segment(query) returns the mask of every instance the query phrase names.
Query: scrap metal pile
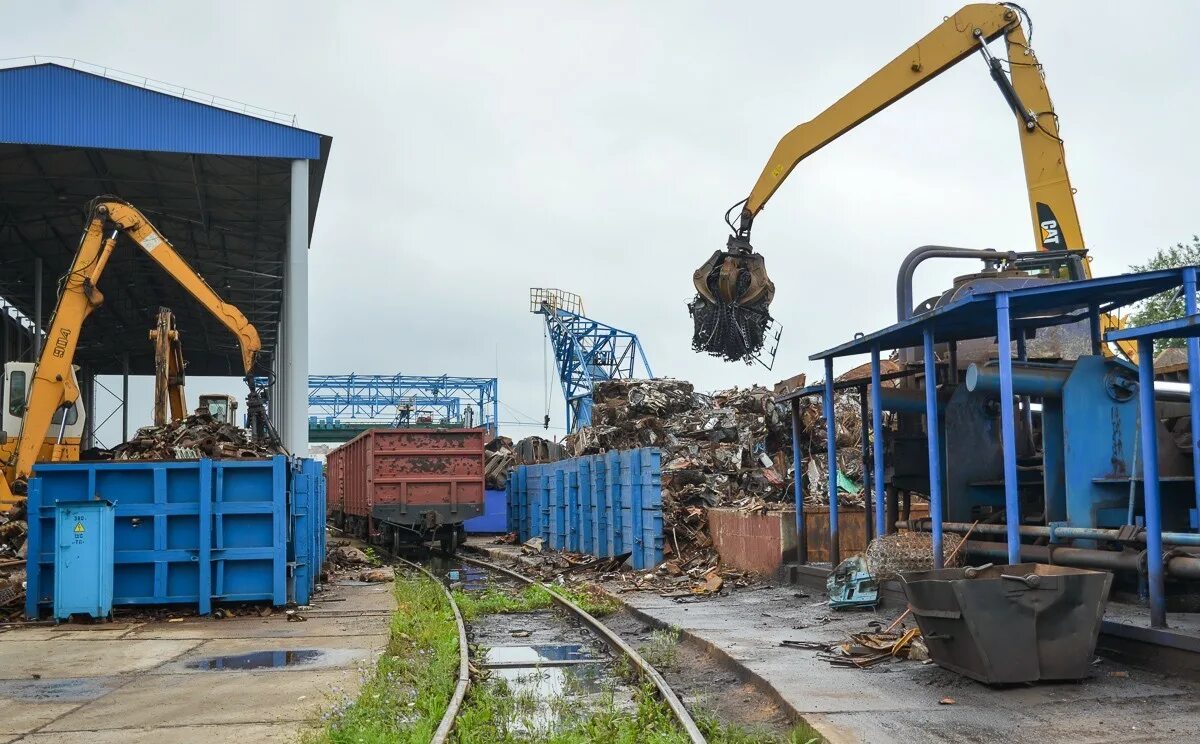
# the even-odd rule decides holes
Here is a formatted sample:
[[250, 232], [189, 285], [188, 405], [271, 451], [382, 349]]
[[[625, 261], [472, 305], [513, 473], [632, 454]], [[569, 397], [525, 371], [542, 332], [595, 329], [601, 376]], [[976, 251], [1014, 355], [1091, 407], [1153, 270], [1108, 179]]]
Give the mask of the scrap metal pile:
[[24, 518], [24, 504], [20, 504], [7, 514], [0, 514], [0, 622], [16, 619], [22, 612], [25, 593], [26, 546], [27, 524]]
[[485, 445], [485, 484], [487, 489], [504, 490], [507, 485], [509, 469], [517, 466], [551, 462], [564, 458], [563, 445], [535, 436], [526, 437], [515, 444], [509, 437], [498, 436]]
[[277, 453], [274, 448], [251, 440], [247, 431], [232, 424], [218, 422], [206, 411], [200, 410], [186, 418], [163, 425], [140, 428], [132, 439], [109, 450], [108, 457], [115, 460], [161, 460], [210, 458], [217, 459], [252, 459], [269, 457]]

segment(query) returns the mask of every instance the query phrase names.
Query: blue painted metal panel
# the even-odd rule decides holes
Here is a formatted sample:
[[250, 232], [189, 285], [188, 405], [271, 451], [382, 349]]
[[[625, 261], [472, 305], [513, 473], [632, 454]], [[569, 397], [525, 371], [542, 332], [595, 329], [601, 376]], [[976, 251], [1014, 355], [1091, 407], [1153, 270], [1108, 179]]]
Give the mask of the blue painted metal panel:
[[0, 70], [0, 142], [37, 145], [315, 160], [320, 158], [320, 135], [315, 133], [237, 113], [54, 64], [43, 64]]
[[316, 516], [324, 513], [324, 477], [317, 463], [278, 456], [270, 459], [241, 461], [107, 462], [39, 464], [30, 485], [27, 614], [34, 616], [53, 599], [55, 502], [107, 499], [115, 502], [113, 589], [113, 605], [193, 604], [206, 615], [215, 601], [306, 601], [324, 554], [324, 524]]
[[105, 618], [111, 614], [113, 602], [113, 543], [114, 509], [110, 502], [101, 500], [76, 502], [60, 501], [55, 505], [54, 582], [53, 614], [56, 620], [69, 620], [72, 614], [86, 614], [94, 618]]
[[[663, 526], [661, 484], [661, 452], [654, 447], [571, 459], [548, 464], [520, 466], [505, 495], [508, 505], [511, 523], [518, 526], [518, 536], [522, 541], [539, 536], [545, 539], [548, 547], [582, 552], [599, 557], [610, 557], [628, 551], [632, 552], [631, 563], [638, 570], [652, 568], [663, 561]], [[539, 531], [539, 520], [548, 526]]]
[[468, 534], [496, 534], [518, 530], [511, 527], [511, 521], [515, 516], [508, 508], [509, 493], [514, 492], [516, 477], [510, 477], [507, 491], [493, 490], [486, 490], [484, 494], [484, 515], [464, 521], [464, 528]]

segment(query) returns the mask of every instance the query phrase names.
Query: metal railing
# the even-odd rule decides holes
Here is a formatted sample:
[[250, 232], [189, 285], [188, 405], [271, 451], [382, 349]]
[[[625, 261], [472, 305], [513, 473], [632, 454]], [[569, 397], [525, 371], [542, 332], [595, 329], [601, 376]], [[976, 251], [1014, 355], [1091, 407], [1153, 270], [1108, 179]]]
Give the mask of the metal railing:
[[296, 115], [257, 106], [218, 95], [97, 64], [73, 58], [51, 55], [29, 55], [20, 57], [0, 58], [0, 69], [51, 63], [165, 94], [274, 122], [295, 127], [297, 119]]

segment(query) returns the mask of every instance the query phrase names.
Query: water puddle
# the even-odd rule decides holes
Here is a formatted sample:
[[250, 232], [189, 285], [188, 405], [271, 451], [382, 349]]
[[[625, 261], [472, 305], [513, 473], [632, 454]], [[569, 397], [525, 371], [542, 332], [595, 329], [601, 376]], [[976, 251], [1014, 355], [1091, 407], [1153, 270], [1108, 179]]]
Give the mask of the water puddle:
[[452, 588], [467, 591], [481, 591], [487, 588], [489, 581], [489, 576], [485, 569], [465, 564], [454, 558], [438, 554], [432, 554], [428, 557], [427, 566], [428, 570], [435, 575], [441, 577]]
[[558, 662], [575, 662], [600, 661], [595, 656], [583, 649], [583, 644], [556, 644], [552, 645], [504, 646], [488, 647], [482, 663], [487, 666], [494, 665], [514, 666], [519, 665], [532, 667], [537, 666], [551, 666]]
[[0, 698], [29, 702], [84, 702], [96, 699], [110, 691], [115, 683], [114, 678], [104, 677], [21, 680], [0, 680]]
[[235, 671], [278, 668], [315, 664], [327, 656], [327, 652], [315, 649], [303, 649], [299, 650], [286, 650], [262, 651], [243, 654], [208, 657], [184, 663], [187, 668], [209, 671]]

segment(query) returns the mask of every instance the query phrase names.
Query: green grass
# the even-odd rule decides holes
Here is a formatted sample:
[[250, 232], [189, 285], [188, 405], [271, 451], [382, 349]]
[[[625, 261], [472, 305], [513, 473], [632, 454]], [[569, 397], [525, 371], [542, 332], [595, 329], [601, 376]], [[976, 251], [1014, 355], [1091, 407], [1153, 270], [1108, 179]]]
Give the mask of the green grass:
[[642, 645], [638, 651], [645, 660], [657, 669], [663, 669], [676, 667], [678, 659], [678, 645], [681, 634], [677, 628], [668, 629], [657, 629], [652, 632], [648, 643]]
[[607, 594], [603, 589], [589, 584], [584, 585], [568, 586], [551, 585], [550, 589], [573, 602], [594, 617], [602, 617], [616, 612], [621, 606], [619, 601]]
[[550, 607], [553, 603], [553, 599], [546, 590], [536, 585], [529, 585], [515, 595], [498, 586], [490, 586], [480, 592], [468, 592], [455, 589], [453, 593], [464, 619], [468, 622], [486, 614], [527, 612]]
[[395, 591], [398, 607], [392, 618], [388, 647], [375, 668], [367, 672], [357, 698], [336, 700], [322, 716], [322, 728], [306, 738], [307, 744], [427, 744], [443, 715], [456, 683], [458, 666], [458, 636], [452, 612], [440, 586], [421, 574], [406, 575], [401, 573], [396, 576]]

